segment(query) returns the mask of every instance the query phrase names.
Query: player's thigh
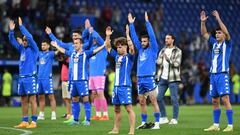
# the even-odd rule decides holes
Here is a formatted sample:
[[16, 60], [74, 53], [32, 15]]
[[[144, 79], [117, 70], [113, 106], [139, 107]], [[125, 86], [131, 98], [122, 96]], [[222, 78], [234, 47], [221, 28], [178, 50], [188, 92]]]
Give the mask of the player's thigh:
[[229, 95], [230, 93], [230, 82], [229, 84], [230, 80], [229, 75], [227, 73], [223, 73], [219, 75], [218, 78], [217, 82], [218, 94], [221, 96], [225, 95]]
[[23, 86], [24, 84], [24, 89], [27, 95], [33, 95], [37, 94], [37, 84], [36, 77], [26, 77], [25, 79], [24, 77]]

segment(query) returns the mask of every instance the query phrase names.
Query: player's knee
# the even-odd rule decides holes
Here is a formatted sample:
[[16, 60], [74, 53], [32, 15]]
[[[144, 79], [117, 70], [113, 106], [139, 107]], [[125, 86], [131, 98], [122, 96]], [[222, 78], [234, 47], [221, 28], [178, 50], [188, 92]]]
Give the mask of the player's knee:
[[114, 110], [115, 113], [120, 113], [120, 111], [121, 111], [119, 107], [115, 107]]
[[139, 102], [141, 106], [145, 106], [146, 104], [146, 100], [142, 99], [141, 98]]

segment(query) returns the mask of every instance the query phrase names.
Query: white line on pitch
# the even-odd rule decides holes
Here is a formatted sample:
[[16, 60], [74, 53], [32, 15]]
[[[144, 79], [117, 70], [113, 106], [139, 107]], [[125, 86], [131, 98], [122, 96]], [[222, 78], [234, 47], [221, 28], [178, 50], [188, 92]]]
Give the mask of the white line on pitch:
[[28, 135], [32, 134], [32, 131], [20, 129], [13, 128], [7, 127], [0, 127], [0, 129], [3, 129], [12, 130], [20, 131], [25, 132], [19, 135]]

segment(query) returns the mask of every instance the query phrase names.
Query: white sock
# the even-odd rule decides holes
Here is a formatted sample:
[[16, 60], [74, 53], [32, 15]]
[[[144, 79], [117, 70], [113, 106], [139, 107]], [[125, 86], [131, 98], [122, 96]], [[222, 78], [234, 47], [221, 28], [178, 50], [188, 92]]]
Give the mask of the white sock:
[[232, 124], [228, 124], [228, 126], [233, 127], [233, 125]]
[[52, 116], [56, 116], [56, 112], [54, 111], [52, 111]]
[[108, 112], [103, 112], [103, 116], [108, 116]]
[[40, 116], [44, 116], [44, 112], [41, 112], [40, 110], [39, 115]]
[[96, 116], [102, 117], [101, 116], [101, 112], [96, 112]]
[[219, 127], [219, 123], [214, 123], [214, 126]]

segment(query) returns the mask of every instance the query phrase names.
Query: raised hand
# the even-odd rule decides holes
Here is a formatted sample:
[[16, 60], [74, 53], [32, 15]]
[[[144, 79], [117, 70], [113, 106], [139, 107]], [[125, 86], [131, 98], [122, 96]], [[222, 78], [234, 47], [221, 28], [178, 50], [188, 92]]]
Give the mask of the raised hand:
[[216, 20], [219, 20], [220, 18], [219, 14], [217, 10], [214, 10], [212, 13], [213, 16], [215, 16]]
[[18, 23], [20, 27], [22, 25], [22, 21], [21, 17], [18, 17]]
[[93, 31], [93, 27], [89, 27], [89, 33], [91, 34]]
[[91, 24], [89, 19], [86, 19], [85, 22], [85, 28], [87, 29], [91, 27]]
[[15, 28], [15, 24], [13, 20], [10, 20], [9, 25], [10, 30], [14, 30]]
[[200, 19], [202, 22], [206, 22], [207, 18], [208, 20], [208, 15], [207, 17], [205, 11], [201, 11], [200, 15]]
[[48, 34], [52, 33], [51, 29], [47, 26], [45, 29], [45, 32]]
[[149, 21], [147, 11], [145, 11], [145, 21]]
[[135, 17], [133, 18], [131, 13], [128, 14], [128, 19], [129, 23], [134, 23], [135, 19]]
[[55, 41], [51, 41], [51, 45], [54, 47], [58, 46], [57, 45], [57, 42]]
[[113, 29], [112, 31], [110, 26], [109, 25], [106, 29], [106, 36], [111, 36], [113, 32]]

